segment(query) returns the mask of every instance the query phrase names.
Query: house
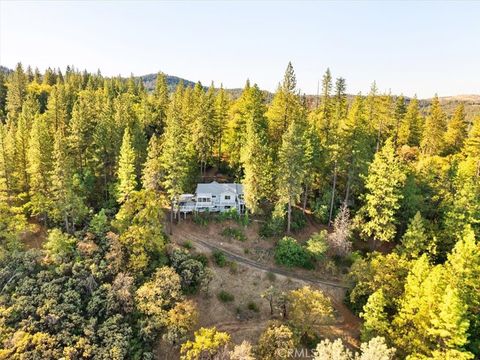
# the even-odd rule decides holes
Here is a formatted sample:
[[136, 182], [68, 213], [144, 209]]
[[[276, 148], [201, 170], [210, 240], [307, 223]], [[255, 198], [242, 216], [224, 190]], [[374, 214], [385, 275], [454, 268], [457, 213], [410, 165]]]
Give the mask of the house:
[[239, 213], [243, 213], [245, 209], [243, 186], [242, 184], [230, 183], [219, 183], [215, 181], [209, 183], [198, 183], [195, 194], [184, 194], [180, 196], [177, 211], [181, 213], [202, 212], [206, 211], [213, 212], [221, 212], [228, 211], [235, 208]]

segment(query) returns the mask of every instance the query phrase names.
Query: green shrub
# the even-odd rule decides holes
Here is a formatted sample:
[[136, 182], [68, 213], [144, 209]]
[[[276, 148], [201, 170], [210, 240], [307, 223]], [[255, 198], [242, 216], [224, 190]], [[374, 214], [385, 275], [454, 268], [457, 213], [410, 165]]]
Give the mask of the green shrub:
[[266, 238], [278, 236], [282, 235], [284, 231], [285, 227], [285, 223], [283, 219], [279, 217], [273, 217], [263, 224], [259, 231], [259, 235], [262, 237]]
[[241, 229], [228, 227], [221, 231], [221, 235], [226, 237], [229, 238], [235, 239], [241, 241], [246, 241], [247, 239], [245, 235]]
[[292, 208], [291, 221], [291, 231], [295, 232], [296, 231], [302, 230], [306, 225], [307, 224], [307, 220], [305, 214], [300, 210], [296, 208]]
[[315, 260], [319, 261], [324, 259], [326, 255], [328, 249], [327, 234], [327, 230], [322, 230], [321, 232], [312, 234], [311, 238], [307, 242], [306, 248], [315, 259]]
[[232, 208], [232, 209], [220, 213], [216, 218], [217, 221], [221, 221], [232, 220], [236, 221], [237, 223], [241, 225], [246, 226], [249, 224], [249, 218], [248, 213], [242, 214], [238, 213], [237, 209], [236, 208]]
[[207, 255], [206, 255], [202, 253], [198, 253], [193, 256], [194, 259], [200, 262], [205, 266], [207, 266], [209, 262]]
[[226, 303], [226, 302], [230, 302], [234, 301], [234, 295], [224, 290], [223, 290], [219, 292], [217, 296], [220, 301]]
[[296, 266], [305, 268], [309, 269], [313, 268], [311, 257], [308, 251], [297, 242], [294, 238], [289, 237], [285, 237], [279, 240], [275, 249], [275, 260], [278, 264], [287, 266], [288, 267], [292, 267]]
[[213, 258], [216, 265], [220, 267], [224, 267], [227, 263], [227, 260], [225, 255], [222, 251], [216, 250], [215, 250], [212, 255], [213, 255]]
[[232, 261], [228, 262], [228, 263], [230, 271], [232, 274], [236, 274], [238, 271], [238, 265], [235, 261]]
[[193, 244], [190, 240], [188, 240], [186, 241], [181, 245], [186, 249], [189, 250], [193, 248]]
[[252, 301], [247, 304], [248, 311], [249, 310], [257, 313], [259, 312], [259, 308], [257, 304], [254, 302]]
[[186, 293], [195, 293], [200, 286], [204, 278], [206, 270], [205, 265], [194, 257], [187, 251], [183, 249], [176, 249], [169, 254], [170, 260], [170, 265], [174, 268], [176, 273], [180, 276], [182, 288]]
[[198, 226], [199, 225], [205, 226], [209, 224], [211, 217], [211, 215], [209, 211], [207, 210], [204, 212], [195, 212], [193, 218], [194, 224], [195, 222]]

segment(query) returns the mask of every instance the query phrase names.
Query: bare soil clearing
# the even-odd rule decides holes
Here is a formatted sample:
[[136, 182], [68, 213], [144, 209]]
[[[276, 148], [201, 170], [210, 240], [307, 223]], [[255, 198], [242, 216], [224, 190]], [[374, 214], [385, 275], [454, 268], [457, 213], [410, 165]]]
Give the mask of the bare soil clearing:
[[[237, 263], [235, 270], [228, 267], [220, 268], [212, 265], [215, 274], [210, 287], [209, 296], [200, 293], [194, 297], [199, 309], [199, 326], [207, 327], [214, 326], [231, 334], [233, 343], [239, 344], [243, 339], [256, 343], [260, 334], [271, 319], [268, 302], [260, 297], [262, 292], [272, 285], [281, 290], [286, 291], [309, 285], [325, 292], [332, 300], [337, 316], [335, 323], [318, 329], [323, 338], [341, 338], [353, 348], [358, 348], [360, 321], [343, 303], [347, 286], [341, 280], [330, 275], [299, 269], [289, 269], [276, 266], [273, 260], [273, 241], [261, 239], [258, 235], [259, 223], [254, 222], [246, 228], [233, 221], [213, 222], [207, 225], [198, 225], [187, 219], [174, 226], [171, 242], [181, 245], [188, 241], [192, 243], [196, 252], [210, 253], [214, 250], [222, 250], [230, 261]], [[227, 238], [220, 234], [225, 227], [242, 228], [248, 240], [242, 241]], [[318, 225], [310, 223], [302, 233], [301, 238], [305, 239], [322, 228]], [[235, 295], [234, 301], [226, 303], [221, 302], [216, 295], [223, 290]], [[258, 312], [247, 309], [249, 303], [254, 303], [258, 308]]]

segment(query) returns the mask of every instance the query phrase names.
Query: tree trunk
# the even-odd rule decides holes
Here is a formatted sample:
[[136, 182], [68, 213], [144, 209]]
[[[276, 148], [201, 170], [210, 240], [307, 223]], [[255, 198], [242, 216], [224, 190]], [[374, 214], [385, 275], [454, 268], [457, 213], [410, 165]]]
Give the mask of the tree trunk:
[[174, 234], [173, 233], [173, 224], [174, 208], [174, 203], [172, 198], [171, 203], [170, 220], [170, 235]]
[[67, 233], [70, 233], [68, 218], [67, 214], [66, 213], [64, 214], [65, 228]]
[[334, 201], [336, 185], [337, 173], [337, 163], [335, 159], [334, 166], [334, 174], [332, 188], [331, 202], [330, 206], [329, 217], [328, 226], [330, 226], [332, 221], [333, 213]]
[[221, 153], [222, 145], [222, 137], [220, 134], [219, 141], [218, 158], [217, 172], [220, 168], [220, 166], [222, 157]]
[[287, 233], [290, 234], [291, 226], [291, 200], [289, 200], [288, 203], [287, 220]]
[[349, 200], [351, 183], [353, 175], [353, 168], [355, 160], [354, 157], [351, 162], [349, 167], [347, 179], [346, 190], [344, 202], [348, 207], [348, 202]]
[[303, 213], [305, 216], [306, 207], [308, 196], [308, 184], [305, 185], [305, 186], [303, 202], [303, 208], [302, 206]]

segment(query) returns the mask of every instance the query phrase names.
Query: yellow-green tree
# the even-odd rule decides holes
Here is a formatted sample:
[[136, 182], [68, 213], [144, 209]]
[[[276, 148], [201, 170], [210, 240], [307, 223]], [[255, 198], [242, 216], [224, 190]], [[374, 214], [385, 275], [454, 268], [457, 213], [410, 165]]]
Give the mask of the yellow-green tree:
[[369, 168], [368, 174], [365, 179], [365, 183], [366, 193], [363, 198], [364, 204], [357, 215], [357, 220], [360, 227], [361, 234], [366, 238], [371, 238], [375, 241], [392, 241], [396, 234], [396, 214], [400, 206], [400, 201], [403, 197], [402, 190], [406, 177], [399, 160], [395, 153], [392, 140], [390, 138], [375, 156]]
[[188, 341], [183, 344], [181, 348], [181, 360], [199, 360], [203, 359], [208, 360], [212, 360], [227, 353], [226, 348], [230, 341], [230, 336], [228, 333], [219, 331], [214, 327], [210, 328], [201, 328], [195, 332], [193, 341]]
[[435, 96], [432, 101], [429, 114], [426, 119], [423, 131], [422, 139], [420, 144], [422, 152], [427, 155], [439, 155], [443, 151], [445, 143], [444, 142], [444, 136], [446, 129], [446, 117], [441, 107], [438, 96]]

